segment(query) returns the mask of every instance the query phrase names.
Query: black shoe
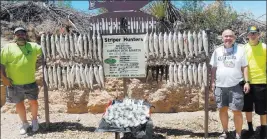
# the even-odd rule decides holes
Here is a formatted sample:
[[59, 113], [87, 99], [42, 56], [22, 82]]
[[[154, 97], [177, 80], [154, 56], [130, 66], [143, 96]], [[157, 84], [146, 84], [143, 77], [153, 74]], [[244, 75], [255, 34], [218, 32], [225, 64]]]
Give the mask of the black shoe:
[[254, 135], [254, 132], [256, 131], [250, 130], [246, 131], [242, 136], [242, 137], [249, 138]]

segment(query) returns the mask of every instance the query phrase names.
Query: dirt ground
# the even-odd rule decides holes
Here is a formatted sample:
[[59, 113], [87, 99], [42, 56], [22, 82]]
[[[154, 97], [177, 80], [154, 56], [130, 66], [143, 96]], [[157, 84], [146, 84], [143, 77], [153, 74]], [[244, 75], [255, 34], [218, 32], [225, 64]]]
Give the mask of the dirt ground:
[[[54, 113], [50, 114], [50, 128], [48, 129], [45, 128], [45, 115], [41, 114], [38, 118], [40, 123], [40, 130], [36, 133], [29, 132], [29, 134], [25, 135], [19, 135], [19, 130], [18, 130], [20, 122], [18, 116], [14, 114], [1, 113], [1, 139], [19, 139], [23, 138], [32, 139], [44, 139], [42, 138], [51, 139], [112, 139], [116, 138], [114, 133], [99, 132], [95, 132], [95, 130], [98, 126], [102, 116], [102, 114], [78, 114]], [[154, 126], [154, 139], [169, 139], [200, 138], [204, 138], [204, 111], [199, 111], [195, 112], [191, 112], [169, 113], [152, 113], [152, 119]], [[222, 130], [218, 117], [218, 112], [209, 112], [209, 138], [217, 138]], [[253, 114], [254, 123], [254, 127], [257, 131], [255, 136], [251, 137], [251, 139], [255, 139], [258, 138], [259, 130], [259, 116]], [[231, 112], [229, 112], [229, 131], [231, 131], [231, 135], [234, 136], [234, 132], [233, 117]], [[247, 125], [244, 120], [243, 129], [244, 127], [243, 133], [247, 132]], [[123, 133], [119, 136], [122, 137]]]

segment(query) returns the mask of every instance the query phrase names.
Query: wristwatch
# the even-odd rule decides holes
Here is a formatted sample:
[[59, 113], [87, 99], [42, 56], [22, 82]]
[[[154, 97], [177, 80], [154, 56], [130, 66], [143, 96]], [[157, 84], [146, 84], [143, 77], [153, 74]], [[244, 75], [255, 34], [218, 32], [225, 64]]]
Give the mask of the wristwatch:
[[244, 82], [250, 84], [250, 81], [246, 81]]

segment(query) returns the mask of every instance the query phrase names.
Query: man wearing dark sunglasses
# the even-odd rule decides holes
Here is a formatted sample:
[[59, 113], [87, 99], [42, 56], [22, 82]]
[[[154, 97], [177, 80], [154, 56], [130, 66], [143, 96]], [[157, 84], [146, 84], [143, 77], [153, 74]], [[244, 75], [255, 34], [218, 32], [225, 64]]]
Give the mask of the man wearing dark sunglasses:
[[246, 54], [248, 62], [249, 80], [250, 86], [251, 88], [249, 93], [245, 94], [243, 112], [246, 112], [246, 117], [248, 125], [248, 132], [247, 132], [249, 136], [253, 135], [254, 131], [252, 123], [252, 117], [253, 105], [254, 103], [255, 109], [255, 113], [259, 115], [260, 115], [261, 127], [260, 134], [260, 138], [262, 139], [266, 139], [266, 129], [267, 131], [266, 125], [267, 103], [267, 99], [266, 72], [266, 44], [262, 43], [260, 40], [260, 34], [259, 29], [255, 26], [249, 26], [247, 32], [247, 36], [249, 40], [249, 41], [245, 46]]
[[39, 89], [35, 81], [36, 64], [38, 56], [42, 53], [41, 48], [38, 44], [31, 42], [27, 42], [27, 32], [25, 28], [19, 27], [14, 30], [14, 37], [15, 43], [11, 43], [1, 49], [1, 78], [5, 86], [7, 86], [6, 93], [6, 101], [10, 103], [16, 103], [16, 110], [22, 122], [22, 126], [20, 128], [20, 134], [25, 134], [30, 126], [28, 122], [27, 123], [26, 112], [24, 103], [24, 99], [27, 98], [31, 106], [32, 122], [32, 131], [36, 132], [39, 128], [37, 119], [38, 107], [38, 103], [37, 99], [38, 97]]

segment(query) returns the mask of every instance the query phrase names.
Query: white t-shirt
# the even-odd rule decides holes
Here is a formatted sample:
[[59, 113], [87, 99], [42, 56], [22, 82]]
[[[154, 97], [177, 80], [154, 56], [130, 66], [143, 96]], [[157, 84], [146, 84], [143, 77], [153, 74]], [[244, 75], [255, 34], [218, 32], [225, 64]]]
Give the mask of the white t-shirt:
[[217, 67], [216, 73], [215, 84], [216, 86], [221, 87], [231, 87], [236, 85], [241, 81], [243, 80], [243, 76], [241, 67], [244, 67], [248, 65], [247, 59], [246, 58], [245, 51], [244, 47], [240, 44], [234, 44], [233, 48], [233, 52], [229, 54], [226, 49], [222, 46], [216, 48], [212, 55], [210, 62], [210, 65], [213, 67]]

